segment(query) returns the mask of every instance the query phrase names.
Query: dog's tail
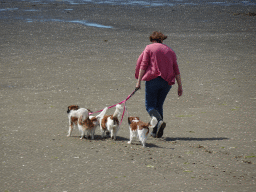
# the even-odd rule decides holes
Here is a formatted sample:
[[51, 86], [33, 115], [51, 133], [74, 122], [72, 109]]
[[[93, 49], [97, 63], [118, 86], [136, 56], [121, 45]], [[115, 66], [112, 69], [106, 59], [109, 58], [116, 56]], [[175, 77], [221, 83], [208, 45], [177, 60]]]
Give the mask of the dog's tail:
[[115, 117], [120, 118], [120, 117], [122, 113], [122, 106], [119, 104], [117, 104], [116, 107], [116, 109], [113, 115], [113, 117]]
[[152, 116], [152, 119], [151, 119], [149, 127], [150, 129], [155, 127], [156, 126], [158, 122], [156, 117]]
[[95, 117], [98, 119], [102, 119], [106, 113], [108, 108], [109, 107], [105, 107], [102, 112], [98, 115]]

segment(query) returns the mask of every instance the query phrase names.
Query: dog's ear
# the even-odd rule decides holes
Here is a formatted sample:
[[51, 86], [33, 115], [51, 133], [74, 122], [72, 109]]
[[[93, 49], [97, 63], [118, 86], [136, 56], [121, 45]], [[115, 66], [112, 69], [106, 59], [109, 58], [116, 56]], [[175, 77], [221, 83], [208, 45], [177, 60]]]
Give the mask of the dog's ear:
[[131, 122], [131, 117], [128, 117], [128, 123], [130, 126]]
[[71, 106], [68, 106], [67, 113], [70, 113]]
[[135, 117], [139, 120], [141, 119], [139, 117]]

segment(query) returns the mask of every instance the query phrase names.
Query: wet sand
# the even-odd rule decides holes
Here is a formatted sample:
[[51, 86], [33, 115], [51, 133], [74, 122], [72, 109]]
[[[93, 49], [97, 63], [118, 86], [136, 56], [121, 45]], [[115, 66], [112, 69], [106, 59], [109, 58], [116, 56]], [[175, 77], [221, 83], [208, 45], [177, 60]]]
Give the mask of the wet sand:
[[[0, 21], [0, 53], [1, 143], [1, 177], [0, 182], [1, 190], [6, 192], [27, 191], [162, 191], [206, 191], [210, 192], [223, 191], [253, 191], [256, 187], [256, 152], [255, 113], [256, 109], [255, 78], [256, 70], [255, 66], [256, 54], [255, 47], [256, 17], [246, 14], [256, 10], [254, 6], [247, 7], [235, 6], [194, 6], [148, 7], [98, 5], [36, 4], [25, 2], [0, 3], [1, 8], [20, 8], [0, 13], [4, 15]], [[183, 83], [184, 95], [178, 99], [177, 92], [177, 85], [174, 85], [165, 102], [164, 119], [167, 125], [162, 139], [148, 138], [147, 147], [143, 149], [138, 140], [131, 145], [127, 144], [129, 133], [126, 114], [115, 142], [109, 138], [102, 140], [100, 130], [96, 130], [96, 140], [80, 140], [78, 130], [73, 130], [73, 137], [66, 137], [68, 129], [67, 106], [74, 104], [96, 111], [115, 104], [123, 100], [134, 90], [135, 84], [134, 71], [137, 58], [149, 42], [148, 37], [153, 30], [159, 30], [169, 36], [165, 43], [173, 48], [177, 55]], [[138, 116], [144, 121], [150, 121], [144, 105], [144, 86], [127, 103], [127, 111], [130, 116]], [[94, 27], [71, 21], [82, 20], [88, 22], [113, 28]], [[108, 114], [113, 113], [114, 109], [108, 109]], [[23, 11], [27, 9], [35, 9], [39, 11]]]

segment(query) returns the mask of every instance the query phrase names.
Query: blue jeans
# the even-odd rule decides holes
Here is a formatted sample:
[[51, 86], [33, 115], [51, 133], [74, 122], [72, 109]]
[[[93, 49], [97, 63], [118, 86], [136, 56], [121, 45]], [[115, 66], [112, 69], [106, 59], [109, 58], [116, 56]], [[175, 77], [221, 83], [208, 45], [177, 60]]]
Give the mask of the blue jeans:
[[150, 111], [154, 109], [155, 110], [160, 114], [162, 119], [163, 119], [163, 105], [167, 95], [169, 92], [172, 86], [168, 84], [168, 82], [163, 79], [160, 76], [152, 80], [148, 81], [145, 82], [145, 99], [146, 97], [145, 103], [147, 112], [150, 114]]

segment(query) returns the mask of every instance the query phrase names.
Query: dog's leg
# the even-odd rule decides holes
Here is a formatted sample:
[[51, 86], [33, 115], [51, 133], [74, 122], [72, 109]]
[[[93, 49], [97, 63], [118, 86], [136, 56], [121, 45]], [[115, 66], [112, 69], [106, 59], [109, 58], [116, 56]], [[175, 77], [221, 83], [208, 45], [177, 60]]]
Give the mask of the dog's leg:
[[80, 129], [81, 133], [81, 138], [79, 139], [83, 139], [85, 136], [85, 129], [83, 127]]
[[143, 147], [144, 148], [145, 148], [146, 140], [147, 139], [146, 132], [148, 130], [142, 129], [144, 130], [138, 130], [138, 136], [141, 143]]
[[118, 124], [117, 127], [115, 129], [115, 141], [120, 127], [119, 126]]
[[119, 129], [118, 125], [117, 127], [114, 128], [114, 140], [116, 140], [117, 133]]
[[114, 139], [114, 131], [115, 130], [111, 129], [111, 139]]
[[73, 129], [73, 124], [69, 116], [69, 129], [67, 137], [70, 137]]
[[95, 130], [93, 130], [95, 129], [91, 130], [91, 139], [94, 140], [94, 136]]
[[102, 131], [102, 139], [104, 139], [105, 135], [105, 131], [103, 129]]
[[72, 124], [69, 124], [69, 129], [67, 137], [70, 137], [72, 132], [73, 128]]
[[90, 133], [90, 131], [89, 130], [85, 131], [87, 132], [86, 135], [86, 139], [89, 139]]
[[141, 143], [143, 147], [144, 148], [145, 148], [146, 140], [146, 138], [142, 138]]
[[133, 133], [131, 129], [130, 130], [130, 141], [128, 141], [128, 144], [131, 144], [133, 139]]

